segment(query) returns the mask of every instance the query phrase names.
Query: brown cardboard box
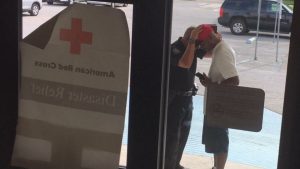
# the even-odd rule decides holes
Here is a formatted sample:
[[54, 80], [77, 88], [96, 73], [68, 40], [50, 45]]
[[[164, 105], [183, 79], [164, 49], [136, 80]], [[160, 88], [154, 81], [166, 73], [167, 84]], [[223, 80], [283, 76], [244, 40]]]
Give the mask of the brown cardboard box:
[[206, 121], [209, 126], [213, 126], [226, 128], [230, 128], [257, 132], [261, 130], [263, 118], [264, 100], [265, 95], [263, 90], [254, 88], [234, 86], [217, 85], [213, 85], [207, 88], [206, 117]]

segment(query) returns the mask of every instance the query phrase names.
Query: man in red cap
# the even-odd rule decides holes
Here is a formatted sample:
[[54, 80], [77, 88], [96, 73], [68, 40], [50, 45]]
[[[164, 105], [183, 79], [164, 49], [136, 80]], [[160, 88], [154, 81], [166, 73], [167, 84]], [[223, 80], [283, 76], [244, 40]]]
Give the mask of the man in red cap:
[[[201, 25], [202, 31], [199, 33], [198, 38], [200, 42], [201, 47], [207, 52], [205, 56], [212, 58], [211, 65], [209, 70], [208, 77], [204, 72], [202, 77], [199, 76], [200, 81], [203, 86], [206, 87], [210, 85], [239, 85], [239, 79], [237, 70], [235, 64], [235, 53], [233, 49], [221, 39], [219, 34], [215, 33], [210, 25]], [[204, 110], [204, 122], [203, 129], [202, 142], [205, 146], [205, 152], [214, 154], [214, 165], [213, 169], [224, 169], [226, 163], [228, 152], [229, 141], [227, 128], [220, 128], [208, 126], [206, 124], [205, 108], [206, 98], [206, 91], [205, 89]]]

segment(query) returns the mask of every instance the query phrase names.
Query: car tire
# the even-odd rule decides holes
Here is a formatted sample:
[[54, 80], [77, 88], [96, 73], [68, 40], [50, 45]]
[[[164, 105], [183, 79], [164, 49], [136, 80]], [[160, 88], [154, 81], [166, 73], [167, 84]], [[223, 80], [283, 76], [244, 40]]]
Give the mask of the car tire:
[[30, 12], [29, 12], [31, 16], [37, 16], [39, 13], [40, 8], [39, 4], [35, 3], [33, 3], [31, 7], [31, 8]]
[[246, 33], [248, 29], [245, 23], [244, 19], [240, 18], [235, 18], [237, 19], [233, 19], [230, 24], [230, 29], [232, 34], [237, 35], [242, 35]]
[[47, 0], [47, 4], [52, 5], [53, 4], [53, 0]]

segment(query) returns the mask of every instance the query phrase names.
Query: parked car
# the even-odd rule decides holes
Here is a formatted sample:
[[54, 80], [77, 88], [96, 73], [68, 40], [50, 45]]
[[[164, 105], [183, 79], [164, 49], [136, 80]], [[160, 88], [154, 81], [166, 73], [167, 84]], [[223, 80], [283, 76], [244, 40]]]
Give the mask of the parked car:
[[[258, 14], [258, 6], [259, 0], [225, 0], [222, 5], [220, 9], [220, 15], [218, 19], [218, 23], [223, 26], [229, 27], [232, 33], [236, 35], [239, 35], [247, 33], [251, 30], [257, 30]], [[259, 30], [267, 32], [274, 32], [274, 29], [276, 21], [276, 15], [278, 12], [279, 6], [280, 4], [275, 0], [262, 0], [260, 18], [260, 23]], [[280, 33], [290, 33], [293, 13], [291, 9], [287, 6], [283, 4], [282, 7], [282, 17], [280, 23]]]
[[54, 2], [61, 3], [68, 5], [70, 5], [74, 3], [74, 1], [77, 1], [75, 0], [47, 0], [47, 4], [48, 4], [52, 5]]
[[102, 5], [114, 7], [125, 7], [129, 5], [124, 1], [124, 3], [120, 3], [108, 2], [103, 2], [95, 0], [85, 0], [87, 4], [98, 5]]
[[22, 11], [24, 12], [28, 12], [31, 14], [29, 15], [36, 16], [38, 15], [40, 10], [42, 7], [42, 0], [23, 0], [22, 3]]

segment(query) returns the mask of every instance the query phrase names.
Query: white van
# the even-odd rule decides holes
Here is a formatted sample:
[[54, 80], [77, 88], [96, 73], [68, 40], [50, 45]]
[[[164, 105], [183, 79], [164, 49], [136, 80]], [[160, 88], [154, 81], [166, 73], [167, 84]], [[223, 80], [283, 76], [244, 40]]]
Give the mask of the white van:
[[22, 11], [24, 12], [28, 12], [31, 14], [29, 15], [36, 16], [38, 15], [40, 10], [42, 7], [42, 0], [22, 0]]
[[124, 1], [124, 3], [120, 3], [108, 2], [103, 2], [95, 0], [86, 0], [87, 5], [88, 4], [97, 5], [102, 5], [114, 7], [125, 7], [129, 4], [125, 3], [125, 0]]
[[77, 1], [75, 0], [47, 0], [47, 3], [51, 5], [55, 2], [59, 3], [63, 3], [67, 5], [70, 5], [74, 3], [74, 1]]
[[125, 3], [119, 3], [105, 2], [94, 0], [43, 0], [45, 1], [50, 5], [52, 5], [54, 3], [62, 3], [66, 5], [70, 5], [74, 3], [80, 3], [96, 5], [104, 5], [114, 7], [123, 7], [121, 6], [126, 7], [127, 5], [127, 3], [123, 2]]

